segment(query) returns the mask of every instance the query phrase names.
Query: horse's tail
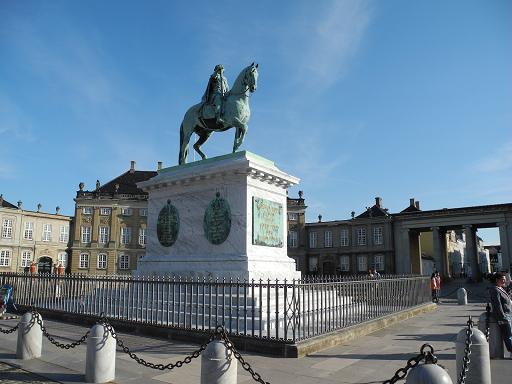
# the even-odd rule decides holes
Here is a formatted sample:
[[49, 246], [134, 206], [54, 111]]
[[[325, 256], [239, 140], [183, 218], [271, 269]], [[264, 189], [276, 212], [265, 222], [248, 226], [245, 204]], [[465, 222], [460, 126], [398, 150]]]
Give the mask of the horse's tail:
[[184, 152], [183, 144], [184, 140], [183, 123], [182, 121], [180, 128], [180, 142], [179, 159], [179, 164], [182, 164], [183, 160], [183, 154], [184, 156], [183, 150]]

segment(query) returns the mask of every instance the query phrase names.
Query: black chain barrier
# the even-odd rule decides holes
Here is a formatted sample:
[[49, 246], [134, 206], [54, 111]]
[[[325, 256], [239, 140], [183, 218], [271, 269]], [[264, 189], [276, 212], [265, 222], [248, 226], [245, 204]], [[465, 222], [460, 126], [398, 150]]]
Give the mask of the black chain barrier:
[[491, 311], [491, 307], [489, 302], [487, 302], [486, 309], [486, 315], [485, 332], [485, 336], [487, 341], [489, 341], [490, 333], [489, 329], [490, 327], [490, 321]]
[[14, 332], [18, 330], [19, 326], [19, 324], [16, 325], [16, 326], [10, 329], [6, 330], [0, 328], [0, 333], [7, 334], [13, 333]]
[[30, 322], [31, 326], [36, 323], [40, 326], [43, 334], [51, 343], [59, 348], [66, 349], [71, 349], [85, 342], [85, 341], [89, 335], [90, 331], [88, 331], [78, 340], [69, 344], [64, 344], [57, 341], [48, 333], [42, 322], [42, 318], [40, 317], [38, 312], [34, 309], [32, 309], [32, 317]]
[[472, 320], [471, 315], [467, 323], [466, 336], [462, 368], [458, 378], [458, 384], [465, 384], [466, 378], [467, 373], [469, 369], [471, 351], [472, 341], [471, 339], [473, 334], [472, 328], [474, 324]]
[[[423, 344], [418, 355], [409, 359], [406, 366], [397, 370], [392, 378], [383, 382], [383, 384], [391, 384], [395, 383], [400, 380], [403, 380], [407, 376], [409, 369], [416, 367], [421, 361], [425, 360], [425, 364], [437, 364], [437, 358], [434, 354], [434, 348], [429, 344]], [[429, 351], [425, 350], [428, 348], [431, 350]]]
[[139, 357], [129, 349], [119, 337], [106, 317], [103, 315], [100, 321], [105, 326], [106, 332], [109, 332], [123, 352], [129, 355], [130, 358], [134, 360], [139, 364], [152, 369], [161, 370], [171, 370], [175, 368], [179, 368], [186, 364], [188, 364], [194, 359], [199, 357], [201, 353], [205, 350], [208, 344], [217, 338], [221, 339], [229, 350], [231, 350], [235, 358], [241, 363], [243, 368], [248, 372], [249, 372], [254, 380], [262, 384], [271, 384], [262, 379], [261, 375], [254, 371], [248, 362], [245, 361], [241, 355], [236, 349], [233, 344], [229, 339], [226, 332], [222, 326], [218, 326], [212, 333], [206, 342], [190, 355], [186, 356], [183, 360], [179, 360], [174, 363], [165, 364], [156, 364], [145, 360]]

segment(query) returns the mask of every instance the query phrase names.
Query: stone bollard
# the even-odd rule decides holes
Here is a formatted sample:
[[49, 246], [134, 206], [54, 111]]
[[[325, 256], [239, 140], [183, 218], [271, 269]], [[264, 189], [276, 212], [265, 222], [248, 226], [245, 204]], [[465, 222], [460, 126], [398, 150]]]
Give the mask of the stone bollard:
[[42, 345], [42, 330], [40, 326], [37, 322], [37, 319], [43, 320], [38, 312], [35, 316], [32, 312], [26, 312], [21, 318], [19, 324], [17, 341], [16, 358], [24, 360], [41, 357]]
[[228, 349], [224, 343], [218, 340], [212, 340], [202, 353], [201, 364], [201, 384], [237, 384], [237, 361], [232, 351]]
[[86, 357], [85, 381], [91, 383], [106, 383], [115, 379], [116, 344], [115, 340], [104, 324], [97, 324], [92, 327], [88, 337]]
[[[491, 359], [504, 359], [504, 346], [500, 328], [497, 323], [496, 319], [492, 313], [490, 313], [489, 318], [489, 339], [488, 343], [489, 347], [489, 354]], [[478, 327], [479, 330], [485, 333], [486, 329], [486, 319], [487, 313], [485, 312], [479, 316]]]
[[[470, 357], [470, 362], [468, 366], [468, 371], [466, 375], [466, 384], [491, 384], [491, 375], [489, 351], [489, 346], [483, 332], [473, 327], [471, 339], [472, 344], [470, 348], [471, 352]], [[459, 377], [463, 364], [463, 359], [465, 355], [466, 332], [467, 328], [464, 328], [458, 333], [456, 343], [456, 369], [457, 377]]]
[[406, 384], [453, 384], [453, 383], [448, 373], [441, 367], [435, 364], [420, 364], [410, 370], [406, 378]]
[[457, 291], [457, 295], [458, 305], [467, 305], [468, 302], [467, 297], [467, 293], [465, 289], [463, 288], [459, 288]]

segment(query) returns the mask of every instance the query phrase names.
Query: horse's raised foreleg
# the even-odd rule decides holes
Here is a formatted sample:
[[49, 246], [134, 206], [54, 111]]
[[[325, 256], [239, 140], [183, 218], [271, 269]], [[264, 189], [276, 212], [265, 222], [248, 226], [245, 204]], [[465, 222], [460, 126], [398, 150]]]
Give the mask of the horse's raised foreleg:
[[241, 125], [236, 127], [234, 142], [233, 149], [233, 154], [240, 147], [243, 142], [247, 129], [247, 125]]
[[193, 146], [196, 152], [200, 155], [203, 160], [207, 158], [207, 156], [202, 152], [200, 148], [203, 143], [208, 139], [212, 132], [211, 131], [201, 130], [198, 134], [199, 138], [195, 144]]

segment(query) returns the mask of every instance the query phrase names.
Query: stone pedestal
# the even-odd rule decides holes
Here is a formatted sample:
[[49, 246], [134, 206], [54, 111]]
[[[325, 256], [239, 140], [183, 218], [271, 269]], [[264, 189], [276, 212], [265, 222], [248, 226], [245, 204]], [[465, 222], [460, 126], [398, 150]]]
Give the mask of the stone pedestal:
[[191, 278], [238, 278], [242, 280], [293, 279], [300, 278], [300, 272], [296, 271], [294, 260], [287, 256], [287, 188], [298, 183], [298, 179], [279, 170], [273, 162], [246, 151], [163, 169], [155, 178], [137, 184], [149, 194], [148, 205], [148, 236], [146, 256], [139, 261], [136, 274], [141, 275], [170, 275]]

